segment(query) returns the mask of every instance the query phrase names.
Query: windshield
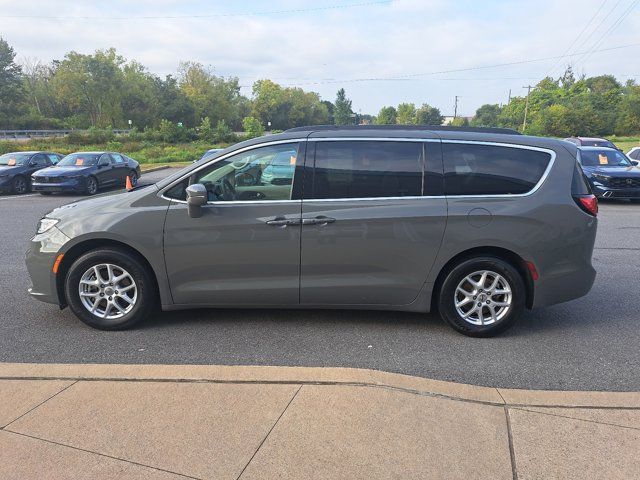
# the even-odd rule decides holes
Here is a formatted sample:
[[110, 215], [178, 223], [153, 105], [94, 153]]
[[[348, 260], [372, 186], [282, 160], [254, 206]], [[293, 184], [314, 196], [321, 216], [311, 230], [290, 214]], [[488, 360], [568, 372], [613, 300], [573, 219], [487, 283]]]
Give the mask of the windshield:
[[30, 158], [32, 154], [22, 154], [8, 153], [0, 156], [0, 165], [5, 166], [9, 166], [24, 165]]
[[626, 156], [618, 151], [610, 150], [606, 150], [581, 150], [581, 161], [584, 166], [605, 168], [608, 167], [628, 167], [632, 165]]
[[73, 166], [80, 167], [91, 166], [96, 165], [99, 158], [100, 154], [74, 153], [63, 158], [56, 166]]

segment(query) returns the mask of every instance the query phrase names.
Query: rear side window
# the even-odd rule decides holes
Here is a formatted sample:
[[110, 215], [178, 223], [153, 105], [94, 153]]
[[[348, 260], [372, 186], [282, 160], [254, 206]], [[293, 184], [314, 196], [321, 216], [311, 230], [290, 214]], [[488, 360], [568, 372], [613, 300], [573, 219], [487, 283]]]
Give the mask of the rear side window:
[[584, 173], [577, 160], [576, 159], [572, 181], [572, 195], [588, 195], [592, 193], [589, 183]]
[[454, 143], [442, 143], [445, 178], [445, 195], [489, 195], [522, 194], [531, 191], [540, 180], [548, 166], [552, 156], [547, 153], [529, 149], [491, 145]]
[[313, 198], [322, 199], [401, 197], [422, 195], [423, 185], [423, 145], [417, 142], [369, 141], [330, 141], [326, 142], [316, 142]]

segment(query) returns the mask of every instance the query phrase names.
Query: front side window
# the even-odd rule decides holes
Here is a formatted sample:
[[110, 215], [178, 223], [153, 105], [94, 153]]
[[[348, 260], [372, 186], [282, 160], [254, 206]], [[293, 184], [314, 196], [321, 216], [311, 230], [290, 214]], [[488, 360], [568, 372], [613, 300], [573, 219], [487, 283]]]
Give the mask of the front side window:
[[115, 164], [120, 165], [124, 163], [124, 160], [121, 155], [117, 154], [111, 154], [111, 157], [114, 159], [115, 163]]
[[423, 189], [423, 145], [417, 142], [369, 141], [316, 141], [313, 198], [319, 199], [370, 198], [420, 196]]
[[186, 200], [186, 185], [198, 183], [203, 184], [208, 192], [208, 200], [212, 202], [225, 201], [257, 201], [288, 200], [292, 198], [293, 185], [296, 167], [299, 162], [299, 142], [260, 147], [243, 152], [213, 163], [209, 166], [197, 172], [165, 192], [165, 196], [180, 200]]
[[470, 144], [458, 143], [442, 143], [445, 178], [445, 195], [490, 195], [523, 194], [532, 190], [542, 177], [549, 164], [552, 156], [548, 153], [530, 149], [491, 145]]

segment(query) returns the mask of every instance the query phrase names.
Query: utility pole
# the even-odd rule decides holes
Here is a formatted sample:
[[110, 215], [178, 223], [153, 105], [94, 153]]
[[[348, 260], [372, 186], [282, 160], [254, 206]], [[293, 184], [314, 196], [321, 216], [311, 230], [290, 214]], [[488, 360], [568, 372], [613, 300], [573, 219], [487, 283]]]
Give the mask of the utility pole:
[[459, 96], [455, 96], [454, 116], [454, 120], [457, 116], [457, 114], [458, 102]]
[[528, 91], [526, 99], [524, 117], [523, 127], [522, 132], [525, 133], [527, 122], [528, 108], [529, 104], [529, 100], [531, 89], [534, 88], [530, 85], [522, 87], [523, 88], [527, 88]]
[[511, 98], [511, 92], [512, 92], [510, 88], [509, 90], [508, 101], [507, 105], [510, 104]]

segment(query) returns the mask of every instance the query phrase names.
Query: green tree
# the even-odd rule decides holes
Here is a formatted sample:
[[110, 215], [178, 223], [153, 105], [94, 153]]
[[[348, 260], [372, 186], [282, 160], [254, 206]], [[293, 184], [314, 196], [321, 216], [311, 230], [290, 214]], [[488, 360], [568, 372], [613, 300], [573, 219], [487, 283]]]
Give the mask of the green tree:
[[442, 125], [444, 118], [439, 109], [428, 104], [424, 103], [421, 107], [416, 110], [415, 117], [415, 123], [419, 125]]
[[23, 113], [21, 104], [24, 93], [22, 87], [21, 68], [15, 62], [15, 53], [13, 49], [5, 40], [0, 37], [0, 125], [9, 128], [11, 127], [11, 122], [19, 115]]
[[202, 120], [198, 129], [198, 138], [203, 141], [210, 142], [215, 141], [215, 136], [209, 117], [202, 118]]
[[497, 104], [486, 104], [479, 107], [476, 111], [476, 113], [471, 122], [471, 125], [475, 126], [484, 127], [498, 127], [498, 118], [501, 111], [501, 107]]
[[391, 106], [387, 107], [382, 107], [378, 114], [376, 118], [375, 123], [379, 125], [391, 125], [397, 123], [397, 112], [395, 108]]
[[263, 126], [259, 120], [254, 117], [249, 116], [244, 118], [242, 124], [243, 122], [243, 128], [245, 133], [248, 138], [252, 138], [261, 136], [264, 134], [264, 130]]
[[214, 137], [216, 142], [222, 143], [223, 142], [227, 142], [231, 141], [234, 137], [233, 131], [231, 129], [223, 119], [222, 119], [217, 122]]
[[352, 101], [346, 97], [346, 93], [344, 88], [340, 88], [337, 93], [333, 111], [334, 123], [336, 125], [346, 125], [353, 124], [352, 111]]
[[412, 103], [400, 103], [397, 108], [397, 116], [396, 120], [397, 124], [406, 124], [404, 125], [414, 124], [416, 119], [416, 106]]
[[456, 117], [450, 122], [450, 126], [457, 127], [464, 127], [469, 126], [469, 122], [467, 118], [465, 117]]

